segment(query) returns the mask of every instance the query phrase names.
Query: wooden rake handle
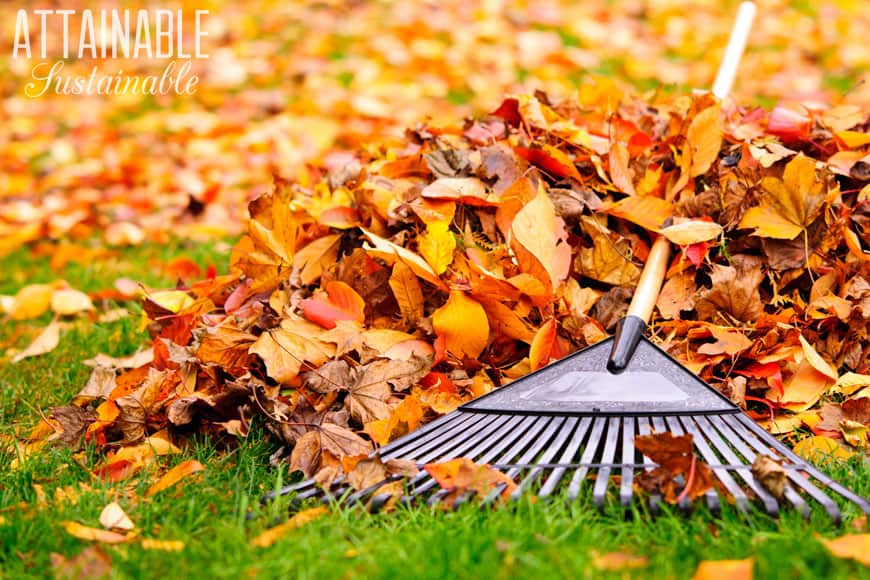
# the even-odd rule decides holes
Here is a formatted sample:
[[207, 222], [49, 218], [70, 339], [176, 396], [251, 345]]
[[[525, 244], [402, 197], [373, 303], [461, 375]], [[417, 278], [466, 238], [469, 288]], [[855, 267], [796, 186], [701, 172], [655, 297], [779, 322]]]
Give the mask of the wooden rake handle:
[[[652, 246], [625, 318], [619, 322], [614, 336], [612, 350], [606, 366], [611, 373], [621, 373], [628, 365], [633, 355], [650, 319], [664, 279], [670, 255], [670, 244], [664, 236], [659, 235]], [[741, 4], [721, 63], [712, 90], [713, 94], [720, 99], [724, 99], [730, 91], [756, 12], [755, 2], [748, 1]]]

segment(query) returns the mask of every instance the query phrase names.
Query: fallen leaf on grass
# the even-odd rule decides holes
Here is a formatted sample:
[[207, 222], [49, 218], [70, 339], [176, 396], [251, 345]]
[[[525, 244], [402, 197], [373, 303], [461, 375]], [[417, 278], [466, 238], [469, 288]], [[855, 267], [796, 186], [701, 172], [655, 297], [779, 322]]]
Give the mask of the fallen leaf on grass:
[[160, 540], [147, 538], [143, 538], [140, 542], [141, 547], [146, 550], [155, 550], [177, 552], [182, 551], [185, 546], [185, 542], [178, 540]]
[[753, 568], [754, 562], [753, 558], [740, 560], [701, 561], [691, 580], [751, 580], [753, 576]]
[[126, 535], [111, 531], [97, 528], [89, 527], [74, 521], [63, 521], [60, 525], [71, 535], [80, 539], [110, 544], [124, 543], [130, 540], [131, 536]]
[[50, 558], [52, 573], [55, 578], [60, 579], [78, 580], [84, 578], [101, 578], [110, 577], [112, 570], [112, 559], [98, 544], [86, 548], [72, 558], [67, 558], [60, 554], [52, 552]]
[[41, 332], [31, 343], [31, 344], [12, 358], [12, 363], [17, 363], [27, 358], [41, 355], [50, 352], [56, 348], [59, 343], [60, 331], [63, 325], [59, 322], [55, 320], [50, 323]]
[[810, 461], [823, 461], [833, 459], [843, 460], [848, 459], [854, 455], [854, 452], [849, 451], [843, 447], [834, 439], [823, 436], [813, 436], [804, 439], [795, 445], [793, 451], [798, 455]]
[[152, 496], [176, 484], [183, 478], [194, 473], [204, 470], [205, 468], [199, 461], [192, 459], [178, 464], [167, 472], [147, 490], [146, 497]]
[[647, 567], [650, 564], [648, 558], [624, 552], [612, 552], [603, 555], [593, 551], [592, 554], [592, 567], [600, 571], [615, 571], [630, 570]]
[[75, 289], [61, 289], [54, 291], [51, 297], [51, 308], [57, 315], [62, 316], [72, 315], [82, 312], [93, 310], [94, 306], [87, 294]]
[[319, 506], [298, 512], [286, 522], [265, 531], [251, 540], [250, 545], [254, 547], [266, 548], [271, 546], [282, 537], [291, 531], [299, 528], [319, 518], [329, 511], [325, 506]]
[[101, 512], [99, 520], [101, 525], [108, 530], [128, 531], [135, 528], [135, 526], [123, 509], [118, 503], [113, 501], [106, 505]]
[[870, 534], [855, 534], [847, 535], [831, 540], [827, 540], [823, 538], [817, 538], [835, 557], [843, 559], [853, 559], [865, 566], [870, 566]]

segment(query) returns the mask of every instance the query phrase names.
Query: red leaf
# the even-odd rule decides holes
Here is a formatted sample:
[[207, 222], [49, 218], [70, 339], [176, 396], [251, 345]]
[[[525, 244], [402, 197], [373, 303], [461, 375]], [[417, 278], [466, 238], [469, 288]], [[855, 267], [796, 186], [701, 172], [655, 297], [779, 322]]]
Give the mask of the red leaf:
[[519, 112], [519, 103], [517, 99], [509, 98], [504, 100], [498, 108], [490, 114], [499, 117], [506, 121], [510, 125], [517, 126], [521, 123], [522, 118]]
[[758, 379], [764, 378], [770, 387], [777, 389], [782, 396], [783, 390], [783, 386], [781, 370], [777, 362], [771, 362], [769, 363], [754, 363], [745, 369], [734, 371], [739, 375], [752, 377]]
[[365, 302], [353, 288], [343, 282], [333, 281], [326, 286], [326, 293], [318, 292], [313, 297], [300, 302], [300, 307], [306, 319], [328, 329], [334, 328], [339, 320], [352, 320], [362, 323], [365, 319]]
[[804, 107], [794, 104], [781, 104], [776, 106], [769, 116], [767, 129], [768, 133], [778, 136], [785, 142], [804, 141], [808, 139], [811, 127], [812, 121]]
[[578, 178], [577, 170], [573, 165], [569, 167], [559, 161], [554, 157], [542, 149], [534, 149], [522, 147], [515, 147], [515, 150], [518, 155], [548, 174], [560, 177], [573, 177]]
[[709, 244], [706, 242], [700, 242], [683, 247], [683, 252], [686, 257], [696, 268], [701, 266], [709, 248]]

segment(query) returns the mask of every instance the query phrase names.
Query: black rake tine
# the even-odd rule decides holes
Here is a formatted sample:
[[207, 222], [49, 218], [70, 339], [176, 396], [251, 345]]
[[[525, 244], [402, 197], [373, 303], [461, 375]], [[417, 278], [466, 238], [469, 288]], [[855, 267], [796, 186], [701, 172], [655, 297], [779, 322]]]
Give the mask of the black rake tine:
[[[555, 456], [564, 447], [566, 442], [576, 428], [580, 418], [574, 417], [567, 417], [565, 422], [560, 428], [550, 446], [540, 458], [539, 463], [549, 463]], [[530, 488], [543, 472], [545, 468], [539, 467], [535, 467], [531, 471], [523, 480], [512, 494], [512, 499], [517, 499], [521, 493]]]
[[697, 417], [680, 417], [679, 419], [688, 433], [692, 434], [694, 443], [701, 453], [703, 458], [711, 468], [728, 493], [732, 496], [738, 509], [743, 513], [748, 513], [750, 510], [750, 503], [748, 498], [742, 489], [727, 470], [720, 467], [723, 465], [715, 451], [710, 446], [704, 434], [701, 433], [700, 427], [697, 422]]
[[[620, 417], [610, 417], [608, 421], [605, 441], [600, 463], [605, 464], [613, 462], [620, 432]], [[603, 508], [606, 496], [606, 493], [610, 478], [611, 467], [599, 467], [593, 489], [593, 502], [596, 507]]]
[[[676, 417], [667, 417], [666, 420], [668, 427], [673, 434], [677, 436], [681, 436], [685, 434], [683, 429]], [[683, 511], [688, 512], [691, 510], [691, 502], [687, 495], [681, 498], [678, 504]], [[704, 493], [709, 505], [711, 494], [715, 497], [715, 493], [712, 489]], [[687, 480], [684, 485], [688, 486], [689, 482]]]
[[[768, 447], [754, 434], [746, 430], [744, 426], [734, 417], [725, 417], [724, 421], [735, 435], [757, 452], [757, 454], [768, 456], [778, 460], [782, 458]], [[784, 489], [784, 495], [794, 508], [800, 512], [805, 519], [809, 519], [810, 515], [810, 511], [809, 506], [802, 496], [793, 489], [790, 485], [786, 485]], [[735, 445], [748, 460], [750, 455], [741, 450], [742, 442], [739, 446]]]
[[634, 417], [623, 417], [622, 440], [622, 461], [624, 465], [621, 471], [620, 492], [619, 490], [620, 502], [623, 507], [628, 507], [631, 503], [633, 495], [633, 485], [634, 469], [628, 465], [636, 463], [636, 451], [634, 445], [634, 438], [636, 434]]
[[779, 504], [773, 496], [757, 483], [750, 471], [750, 466], [744, 464], [732, 449], [730, 445], [716, 429], [714, 424], [707, 416], [697, 416], [695, 420], [709, 440], [729, 463], [735, 466], [741, 466], [736, 468], [737, 474], [757, 496], [763, 504], [766, 512], [773, 517], [779, 513]]
[[[648, 435], [652, 432], [652, 428], [650, 424], [650, 418], [646, 417], [638, 417], [638, 430], [640, 435]], [[661, 495], [657, 493], [649, 494], [648, 502], [651, 513], [658, 513], [660, 509], [661, 499]], [[650, 458], [642, 454], [643, 462], [646, 463], [652, 463]], [[646, 472], [652, 471], [655, 468], [645, 468]]]
[[[601, 440], [601, 436], [607, 420], [605, 417], [595, 417], [590, 435], [580, 461], [581, 464], [588, 464], [592, 462], [598, 450], [598, 446]], [[578, 497], [589, 468], [585, 465], [576, 470], [570, 482], [568, 489], [568, 500], [574, 500]]]
[[382, 449], [381, 455], [384, 459], [395, 458], [412, 458], [423, 454], [433, 449], [438, 449], [440, 446], [455, 440], [459, 434], [465, 433], [469, 430], [486, 425], [497, 417], [489, 415], [478, 415], [468, 414], [468, 417], [463, 417], [461, 413], [456, 421], [447, 424], [444, 429], [427, 433], [426, 436], [409, 441], [408, 447], [386, 449]]
[[[559, 459], [559, 463], [568, 463], [573, 459], [585, 438], [592, 421], [591, 417], [583, 417], [572, 433], [568, 444]], [[538, 493], [538, 497], [548, 497], [554, 492], [567, 469], [562, 467], [557, 467], [551, 471]]]
[[[802, 466], [801, 469], [844, 498], [854, 503], [866, 514], [870, 515], [870, 501], [863, 497], [858, 495], [805, 461], [748, 417], [741, 414], [738, 418], [740, 422], [788, 460]], [[799, 480], [791, 479], [800, 485]]]

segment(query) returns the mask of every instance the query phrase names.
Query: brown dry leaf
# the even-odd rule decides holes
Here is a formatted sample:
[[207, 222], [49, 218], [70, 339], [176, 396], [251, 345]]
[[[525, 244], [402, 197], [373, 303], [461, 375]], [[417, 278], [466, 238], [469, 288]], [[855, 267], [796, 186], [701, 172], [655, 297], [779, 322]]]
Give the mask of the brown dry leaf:
[[204, 470], [205, 466], [195, 459], [191, 459], [178, 464], [167, 472], [147, 490], [146, 497], [152, 496], [176, 484], [183, 478], [193, 474]]
[[837, 558], [854, 560], [865, 566], [870, 567], [870, 534], [853, 534], [847, 535], [831, 540], [827, 540], [823, 538], [818, 538], [821, 543]]
[[71, 535], [80, 539], [110, 544], [125, 543], [133, 537], [126, 535], [111, 531], [89, 527], [74, 521], [64, 521], [59, 524]]
[[693, 310], [695, 303], [695, 298], [697, 290], [694, 279], [694, 274], [687, 272], [683, 272], [669, 278], [665, 283], [657, 299], [656, 305], [661, 315], [666, 319], [679, 319], [682, 311]]
[[110, 577], [112, 572], [112, 559], [98, 544], [86, 548], [73, 557], [68, 559], [60, 554], [52, 552], [50, 556], [51, 568], [54, 578], [61, 580], [78, 580], [83, 578], [94, 579]]
[[597, 570], [602, 571], [618, 571], [639, 569], [647, 567], [650, 564], [648, 558], [630, 553], [626, 552], [614, 552], [603, 554], [594, 551], [591, 553], [592, 559], [592, 567]]
[[825, 202], [828, 191], [825, 179], [817, 179], [816, 161], [800, 153], [786, 165], [782, 180], [771, 177], [764, 178], [762, 182], [763, 194], [759, 205], [746, 211], [739, 225], [740, 228], [755, 228], [754, 235], [771, 238], [790, 240], [795, 238], [809, 226], [819, 215]]
[[297, 320], [286, 319], [280, 327], [264, 333], [251, 345], [248, 352], [259, 355], [265, 364], [270, 377], [279, 383], [289, 383], [298, 375], [303, 364], [308, 363], [316, 367], [324, 363], [334, 355], [334, 346], [318, 339], [319, 328], [312, 324]]
[[353, 418], [362, 424], [387, 419], [391, 414], [391, 407], [386, 402], [393, 392], [406, 390], [429, 373], [430, 366], [424, 359], [404, 361], [380, 359], [356, 369], [356, 379], [350, 387], [346, 403], [348, 410]]
[[757, 261], [745, 257], [740, 261], [735, 260], [736, 266], [714, 265], [711, 274], [712, 288], [701, 291], [695, 305], [699, 318], [716, 322], [721, 321], [722, 314], [726, 313], [743, 322], [754, 322], [762, 313], [762, 305], [759, 288], [764, 276]]
[[132, 530], [136, 527], [123, 509], [118, 503], [113, 501], [106, 505], [101, 512], [99, 519], [101, 525], [108, 530], [113, 530], [125, 532]]
[[691, 152], [691, 165], [689, 173], [692, 178], [706, 173], [718, 156], [722, 141], [724, 131], [721, 107], [716, 104], [702, 110], [694, 117], [687, 130], [686, 139]]
[[56, 320], [52, 320], [26, 348], [15, 355], [12, 359], [12, 363], [17, 363], [27, 358], [41, 355], [53, 351], [59, 343], [60, 336], [60, 332], [64, 325]]
[[251, 540], [249, 544], [253, 547], [264, 548], [271, 547], [274, 543], [291, 531], [306, 525], [328, 513], [328, 508], [324, 506], [315, 507], [303, 510], [291, 517], [288, 521], [266, 530]]
[[716, 341], [715, 343], [706, 343], [697, 348], [697, 352], [703, 354], [709, 355], [726, 354], [730, 356], [736, 355], [752, 346], [752, 341], [742, 333], [736, 330], [716, 325], [705, 326], [712, 334]]
[[[635, 446], [643, 454], [659, 465], [656, 469], [643, 473], [637, 482], [649, 491], [657, 490], [663, 493], [668, 503], [676, 503], [683, 495], [692, 500], [712, 489], [714, 484], [714, 476], [712, 470], [694, 454], [692, 434], [676, 436], [669, 432], [646, 435], [635, 436]], [[675, 479], [682, 475], [687, 482], [678, 493]]]
[[291, 456], [291, 469], [301, 471], [310, 477], [319, 470], [322, 464], [324, 452], [339, 460], [344, 457], [366, 455], [372, 451], [372, 447], [370, 443], [349, 429], [332, 423], [325, 423], [307, 432], [297, 440]]
[[778, 499], [782, 499], [787, 483], [787, 472], [782, 466], [780, 462], [767, 455], [758, 454], [753, 462], [751, 469], [753, 475], [760, 485]]
[[632, 254], [628, 243], [623, 240], [614, 241], [611, 237], [611, 232], [596, 219], [586, 216], [581, 216], [581, 222], [584, 232], [592, 238], [593, 248], [580, 248], [575, 261], [575, 267], [583, 275], [598, 281], [620, 286], [634, 284], [640, 276], [640, 269], [631, 260]]
[[446, 350], [458, 357], [464, 357], [477, 358], [486, 346], [489, 339], [489, 324], [486, 313], [480, 304], [460, 290], [452, 290], [446, 303], [433, 313], [432, 320], [435, 331], [446, 339]]
[[732, 560], [702, 561], [699, 565], [694, 574], [691, 580], [751, 580], [753, 577], [754, 558], [748, 558], [743, 560]]
[[627, 146], [618, 142], [612, 144], [608, 161], [611, 180], [616, 187], [623, 193], [630, 195], [636, 194], [629, 166], [629, 162], [630, 154]]
[[424, 303], [421, 285], [417, 277], [410, 268], [403, 261], [396, 261], [393, 266], [392, 273], [389, 280], [389, 286], [399, 306], [401, 314], [406, 321], [415, 325], [424, 315]]
[[94, 306], [87, 294], [77, 290], [71, 289], [60, 289], [54, 291], [51, 297], [51, 309], [59, 316], [65, 316], [93, 310]]

